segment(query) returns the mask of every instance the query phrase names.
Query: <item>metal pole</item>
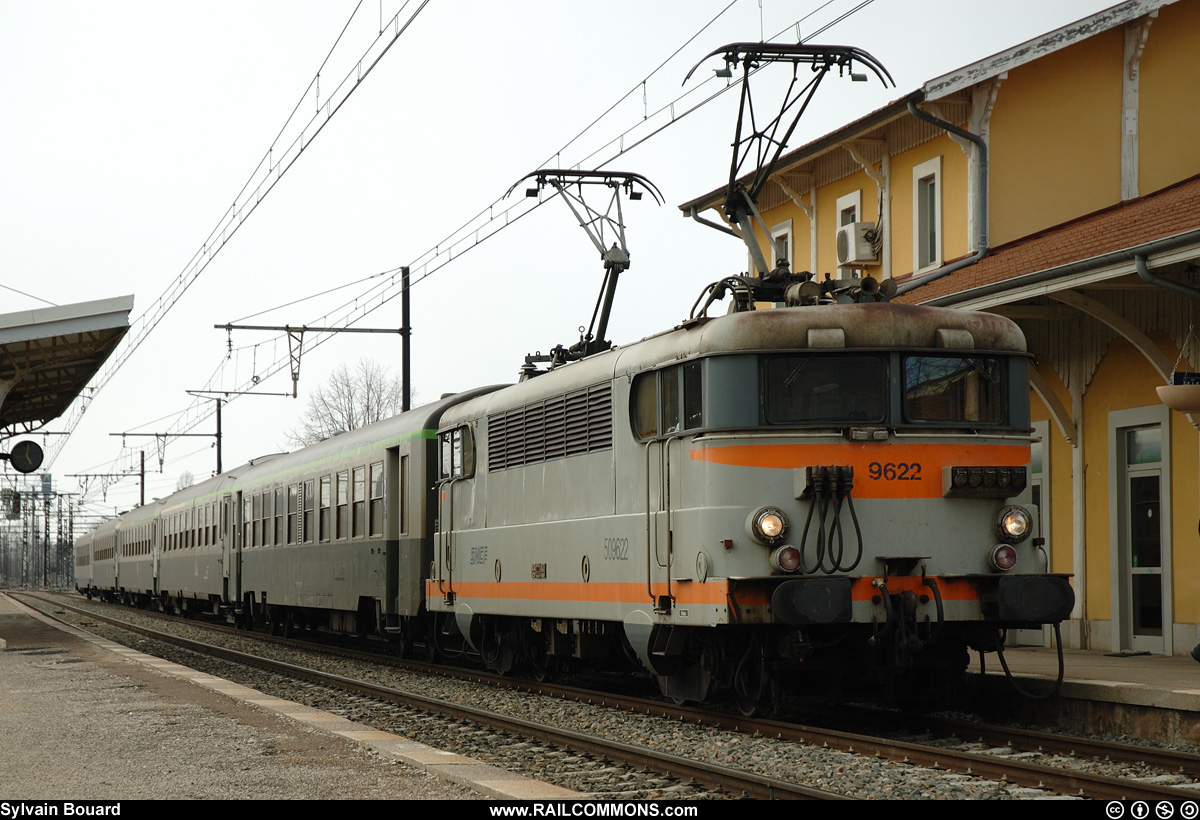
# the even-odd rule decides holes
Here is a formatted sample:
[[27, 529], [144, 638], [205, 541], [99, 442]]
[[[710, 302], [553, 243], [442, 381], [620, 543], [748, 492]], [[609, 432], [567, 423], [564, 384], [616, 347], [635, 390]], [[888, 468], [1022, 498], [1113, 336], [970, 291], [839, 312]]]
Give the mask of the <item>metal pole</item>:
[[222, 399], [216, 398], [216, 442], [217, 464], [217, 473], [219, 476], [222, 472], [222, 416], [221, 412], [222, 404]]
[[409, 293], [410, 269], [405, 265], [402, 269], [402, 326], [401, 333], [403, 342], [402, 359], [402, 411], [407, 413], [411, 408], [410, 353], [411, 326], [410, 321], [410, 297]]

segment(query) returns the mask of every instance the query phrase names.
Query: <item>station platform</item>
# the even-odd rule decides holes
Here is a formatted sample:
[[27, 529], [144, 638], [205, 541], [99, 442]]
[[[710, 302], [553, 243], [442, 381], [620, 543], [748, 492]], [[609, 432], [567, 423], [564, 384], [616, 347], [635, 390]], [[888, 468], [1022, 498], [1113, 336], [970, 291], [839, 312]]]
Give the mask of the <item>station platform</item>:
[[[981, 689], [993, 696], [1002, 697], [1003, 709], [1010, 711], [1020, 710], [1020, 720], [1078, 731], [1102, 732], [1118, 737], [1132, 737], [1161, 742], [1200, 746], [1200, 664], [1188, 656], [1113, 653], [1097, 650], [1063, 650], [1064, 673], [1062, 686], [1056, 695], [1044, 700], [1026, 699], [1015, 692], [995, 654], [985, 656], [986, 668], [981, 676], [978, 655], [973, 653], [970, 669]], [[1012, 647], [1005, 649], [1005, 659], [1019, 686], [1036, 695], [1048, 694], [1058, 676], [1058, 653], [1054, 647]]]
[[[0, 737], [5, 738], [0, 800], [105, 800], [206, 798], [311, 799], [578, 799], [580, 795], [552, 785], [519, 778], [490, 766], [237, 685], [55, 623], [0, 592]], [[1041, 701], [1016, 695], [993, 653], [987, 656], [983, 675], [974, 655], [971, 672], [982, 703], [994, 705], [995, 716], [1033, 724], [1200, 746], [1200, 664], [1186, 656], [1119, 655], [1098, 651], [1065, 650], [1065, 678], [1058, 695]], [[1007, 648], [1006, 662], [1021, 686], [1038, 694], [1049, 692], [1059, 671], [1055, 648]]]
[[369, 727], [160, 659], [51, 620], [0, 591], [0, 737], [3, 741], [0, 770], [0, 800], [97, 801], [193, 799], [495, 799], [550, 800], [579, 799], [577, 792], [522, 778], [486, 764]]

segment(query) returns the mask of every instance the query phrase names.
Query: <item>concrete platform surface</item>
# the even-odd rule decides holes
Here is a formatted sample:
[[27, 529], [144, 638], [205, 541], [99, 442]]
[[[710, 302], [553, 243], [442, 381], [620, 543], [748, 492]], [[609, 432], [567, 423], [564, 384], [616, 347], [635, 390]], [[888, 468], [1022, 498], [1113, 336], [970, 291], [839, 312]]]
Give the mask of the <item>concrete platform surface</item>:
[[163, 660], [54, 622], [0, 592], [0, 800], [234, 799], [579, 799], [582, 795], [362, 725]]

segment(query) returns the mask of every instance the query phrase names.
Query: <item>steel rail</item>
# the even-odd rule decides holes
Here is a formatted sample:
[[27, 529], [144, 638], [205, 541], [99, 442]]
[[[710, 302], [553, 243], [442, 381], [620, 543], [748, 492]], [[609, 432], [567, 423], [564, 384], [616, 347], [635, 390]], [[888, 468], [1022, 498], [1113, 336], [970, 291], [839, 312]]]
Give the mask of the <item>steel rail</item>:
[[[748, 718], [703, 708], [680, 706], [646, 698], [602, 693], [577, 687], [523, 680], [472, 670], [456, 669], [404, 660], [406, 667], [515, 689], [753, 735], [758, 734], [780, 740], [826, 747], [840, 751], [1000, 780], [1019, 785], [1105, 800], [1195, 800], [1195, 790], [1117, 778], [974, 752], [967, 752], [762, 718]], [[1012, 745], [1019, 750], [1043, 751], [1078, 757], [1089, 757], [1125, 763], [1140, 763], [1194, 776], [1200, 773], [1200, 755], [1027, 730], [929, 718], [922, 721], [921, 728], [928, 731], [945, 725], [947, 734], [956, 729], [962, 736], [976, 735], [995, 745]], [[378, 662], [386, 657], [337, 648], [333, 651]], [[784, 795], [747, 790], [747, 795], [763, 797]], [[139, 631], [143, 628], [109, 620], [117, 625]], [[718, 782], [688, 773], [707, 784]], [[312, 649], [313, 643], [290, 642]], [[628, 761], [633, 765], [653, 766], [649, 763]], [[78, 609], [91, 617], [103, 617]]]
[[367, 697], [482, 725], [494, 731], [511, 733], [582, 753], [599, 756], [635, 767], [644, 767], [686, 780], [690, 779], [755, 799], [800, 799], [835, 800], [854, 799], [844, 795], [753, 773], [689, 759], [617, 741], [608, 740], [448, 701], [403, 691], [293, 664], [264, 658], [139, 626], [55, 601], [55, 605], [167, 644], [282, 675], [344, 690]]

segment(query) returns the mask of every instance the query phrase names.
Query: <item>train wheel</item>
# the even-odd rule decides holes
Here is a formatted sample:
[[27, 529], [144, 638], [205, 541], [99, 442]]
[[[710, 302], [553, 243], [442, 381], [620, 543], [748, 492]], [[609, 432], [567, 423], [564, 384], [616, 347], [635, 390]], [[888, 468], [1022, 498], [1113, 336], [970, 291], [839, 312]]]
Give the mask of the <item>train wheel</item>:
[[749, 717], [763, 714], [769, 701], [767, 697], [770, 688], [769, 665], [756, 636], [751, 642], [739, 663], [734, 674], [733, 687], [735, 704], [742, 715]]
[[276, 636], [280, 634], [281, 625], [277, 608], [271, 605], [265, 605], [265, 622], [267, 626], [269, 634]]
[[559, 670], [559, 662], [557, 658], [552, 656], [545, 656], [536, 660], [531, 663], [532, 673], [535, 680], [542, 683], [553, 681], [556, 677]]

